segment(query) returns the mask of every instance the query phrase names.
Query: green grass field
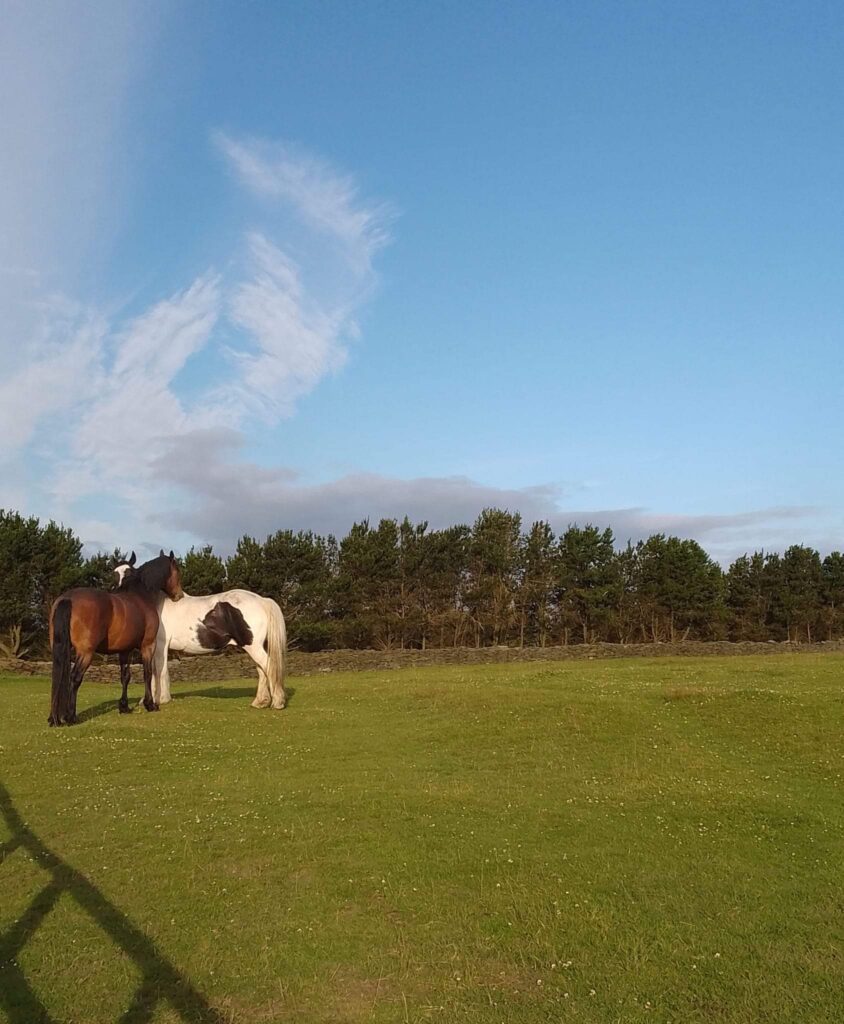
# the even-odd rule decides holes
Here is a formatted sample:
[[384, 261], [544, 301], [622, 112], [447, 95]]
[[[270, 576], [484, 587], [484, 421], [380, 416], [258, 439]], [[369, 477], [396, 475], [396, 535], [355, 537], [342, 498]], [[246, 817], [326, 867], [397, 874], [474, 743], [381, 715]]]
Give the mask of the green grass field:
[[116, 714], [117, 685], [85, 684], [79, 694], [83, 723], [71, 729], [48, 730], [48, 679], [0, 679], [0, 778], [6, 790], [0, 820], [0, 1015], [15, 1024], [55, 1022], [503, 1022], [830, 1022], [844, 1021], [844, 713], [844, 657], [830, 656], [605, 661], [430, 669], [293, 679], [294, 698], [283, 714], [251, 709], [252, 681], [175, 687], [176, 700], [157, 714]]

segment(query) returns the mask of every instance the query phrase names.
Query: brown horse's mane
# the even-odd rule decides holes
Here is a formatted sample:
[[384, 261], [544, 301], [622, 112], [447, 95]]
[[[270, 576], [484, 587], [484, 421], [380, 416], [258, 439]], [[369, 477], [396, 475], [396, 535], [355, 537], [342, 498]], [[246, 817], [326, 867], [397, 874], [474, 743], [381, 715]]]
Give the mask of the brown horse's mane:
[[166, 555], [161, 555], [134, 569], [125, 574], [123, 581], [118, 589], [124, 591], [143, 591], [156, 592], [165, 588], [171, 569], [170, 558]]

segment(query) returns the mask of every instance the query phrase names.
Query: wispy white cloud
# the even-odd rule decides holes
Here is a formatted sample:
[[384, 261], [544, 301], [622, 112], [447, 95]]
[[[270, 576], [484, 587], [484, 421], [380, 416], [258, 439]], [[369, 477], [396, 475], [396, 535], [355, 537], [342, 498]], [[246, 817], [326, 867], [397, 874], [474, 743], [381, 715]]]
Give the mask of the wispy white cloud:
[[190, 288], [153, 307], [110, 338], [113, 357], [103, 372], [89, 381], [84, 400], [69, 436], [69, 458], [59, 469], [52, 491], [66, 501], [98, 490], [143, 489], [149, 460], [154, 456], [163, 436], [169, 436], [193, 428], [207, 413], [192, 413], [181, 401], [172, 384], [189, 359], [206, 347], [219, 316], [221, 300], [218, 281], [211, 276], [197, 280]]
[[385, 203], [366, 203], [361, 201], [357, 185], [350, 176], [340, 174], [325, 161], [293, 145], [258, 139], [238, 140], [218, 131], [213, 138], [241, 181], [259, 195], [268, 199], [290, 203], [305, 223], [341, 242], [351, 266], [362, 276], [371, 273], [373, 256], [389, 241], [389, 224], [393, 214], [392, 206]]
[[[377, 208], [362, 204], [350, 179], [298, 150], [288, 150], [285, 159], [261, 167], [271, 203], [285, 204], [308, 225], [316, 255], [341, 253], [342, 274], [333, 273], [327, 282], [312, 270], [323, 261], [314, 257], [305, 271], [268, 231], [246, 231], [242, 255], [228, 263], [225, 273], [210, 272], [126, 322], [109, 322], [100, 314], [53, 301], [43, 307], [43, 328], [27, 339], [25, 359], [0, 385], [0, 429], [5, 428], [6, 450], [11, 455], [32, 443], [51, 468], [45, 486], [56, 508], [69, 517], [78, 501], [100, 494], [119, 501], [139, 525], [154, 518], [156, 508], [166, 505], [173, 480], [161, 475], [162, 460], [195, 439], [216, 438], [215, 445], [204, 447], [202, 468], [206, 479], [218, 479], [223, 470], [218, 463], [229, 448], [219, 440], [226, 432], [254, 428], [257, 414], [264, 425], [292, 413], [297, 402], [345, 362], [349, 342], [357, 335], [356, 313], [371, 293], [375, 278], [370, 259], [387, 237], [379, 230]], [[191, 369], [200, 369], [204, 359], [228, 366], [228, 372], [199, 387]], [[226, 145], [244, 161], [251, 148], [227, 138]], [[187, 465], [184, 476], [198, 483]], [[253, 484], [261, 476], [250, 470]]]
[[220, 283], [218, 278], [210, 274], [196, 280], [189, 288], [167, 300], [160, 302], [134, 320], [117, 336], [117, 350], [111, 371], [122, 387], [145, 380], [167, 385], [182, 370], [187, 360], [207, 344], [219, 315], [220, 299]]
[[[325, 376], [341, 367], [358, 330], [355, 318], [377, 283], [373, 260], [389, 239], [391, 212], [386, 203], [365, 201], [353, 177], [295, 144], [213, 133], [209, 156], [221, 155], [238, 190], [259, 200], [256, 228], [255, 202], [242, 204], [251, 219], [238, 250], [222, 258], [223, 272], [209, 271], [128, 320], [62, 297], [76, 294], [81, 275], [90, 274], [113, 238], [129, 177], [119, 155], [125, 151], [124, 97], [143, 69], [153, 21], [144, 5], [129, 0], [117, 11], [103, 0], [70, 11], [39, 0], [7, 6], [0, 52], [0, 139], [0, 360], [0, 457], [6, 470], [0, 498], [24, 506], [31, 481], [43, 468], [41, 508], [87, 523], [99, 539], [108, 536], [106, 520], [88, 515], [92, 498], [119, 504], [138, 531], [167, 500], [172, 481], [159, 479], [158, 462], [185, 438], [217, 437], [217, 447], [205, 450], [203, 470], [209, 480], [220, 476], [226, 448], [218, 440], [228, 431], [250, 430], [285, 417]], [[204, 362], [212, 363], [216, 372], [202, 376]], [[250, 479], [258, 487], [261, 475], [250, 469]]]
[[239, 390], [245, 404], [257, 404], [265, 411], [282, 415], [290, 414], [296, 400], [311, 391], [327, 373], [338, 369], [345, 362], [347, 353], [344, 341], [353, 330], [353, 322], [344, 310], [326, 308], [304, 288], [299, 270], [292, 260], [257, 231], [249, 237], [254, 276], [236, 286], [230, 298], [229, 315], [233, 323], [247, 332], [257, 348], [257, 352], [241, 351], [235, 354], [240, 373]]
[[107, 331], [105, 320], [93, 311], [86, 311], [58, 299], [41, 303], [39, 322], [33, 322], [30, 335], [17, 351], [24, 349], [24, 357], [16, 371], [6, 373], [0, 383], [0, 459], [8, 459], [33, 438], [39, 425], [45, 418], [69, 410], [78, 402], [80, 394], [87, 394], [101, 377], [101, 366]]

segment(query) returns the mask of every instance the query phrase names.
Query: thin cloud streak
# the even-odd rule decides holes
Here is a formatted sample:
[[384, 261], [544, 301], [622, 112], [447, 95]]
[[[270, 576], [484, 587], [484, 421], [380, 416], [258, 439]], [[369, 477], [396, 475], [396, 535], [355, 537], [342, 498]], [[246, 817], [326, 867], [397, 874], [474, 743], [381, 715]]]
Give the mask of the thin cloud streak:
[[394, 212], [387, 203], [367, 204], [361, 201], [358, 188], [351, 177], [339, 174], [326, 162], [296, 146], [259, 139], [236, 140], [221, 132], [215, 132], [212, 138], [242, 183], [263, 198], [290, 203], [305, 223], [341, 242], [352, 267], [362, 276], [372, 273], [372, 258], [390, 241], [389, 224]]
[[776, 507], [732, 514], [689, 515], [656, 514], [644, 508], [574, 510], [565, 508], [565, 497], [552, 485], [513, 489], [491, 487], [464, 477], [397, 479], [369, 473], [352, 474], [326, 483], [308, 484], [290, 469], [262, 467], [236, 458], [245, 440], [234, 431], [223, 432], [203, 431], [171, 439], [167, 452], [155, 461], [154, 471], [189, 499], [168, 509], [163, 521], [215, 545], [220, 552], [230, 552], [241, 535], [248, 534], [261, 539], [279, 529], [309, 530], [343, 537], [354, 521], [409, 517], [414, 521], [427, 521], [433, 529], [473, 521], [485, 507], [498, 507], [520, 512], [525, 529], [535, 520], [547, 520], [559, 535], [570, 525], [611, 527], [619, 547], [659, 532], [697, 540], [724, 565], [737, 555], [760, 545], [757, 538], [764, 536], [771, 540], [767, 547], [774, 549], [801, 542], [822, 511], [811, 507]]
[[258, 349], [257, 353], [233, 352], [240, 377], [238, 390], [247, 405], [258, 405], [272, 418], [293, 414], [296, 400], [309, 393], [327, 373], [337, 371], [345, 362], [347, 353], [343, 343], [344, 332], [349, 332], [353, 326], [343, 312], [324, 308], [304, 287], [299, 269], [292, 260], [260, 233], [254, 232], [249, 236], [249, 245], [254, 271], [252, 278], [238, 285], [230, 297], [228, 313], [232, 323], [246, 332]]

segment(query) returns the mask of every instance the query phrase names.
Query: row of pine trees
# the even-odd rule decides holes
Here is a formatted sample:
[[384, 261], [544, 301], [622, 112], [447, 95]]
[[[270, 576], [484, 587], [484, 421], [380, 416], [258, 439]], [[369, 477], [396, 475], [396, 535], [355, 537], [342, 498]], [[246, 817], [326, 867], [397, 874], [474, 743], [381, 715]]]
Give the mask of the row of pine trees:
[[[181, 560], [185, 591], [199, 595], [240, 587], [275, 598], [284, 610], [292, 640], [304, 650], [338, 647], [413, 648], [498, 645], [539, 646], [606, 641], [625, 643], [712, 639], [798, 641], [826, 640], [844, 637], [844, 556], [836, 551], [822, 559], [816, 550], [796, 544], [783, 553], [743, 554], [725, 572], [695, 541], [658, 534], [618, 549], [610, 529], [573, 525], [557, 537], [547, 522], [537, 522], [524, 531], [518, 514], [487, 508], [474, 523], [435, 530], [406, 520], [356, 523], [343, 539], [281, 529], [262, 543], [245, 535], [225, 560], [208, 547], [190, 550]], [[45, 647], [48, 608], [57, 593], [76, 585], [112, 586], [112, 567], [126, 555], [120, 551], [84, 558], [80, 541], [69, 528], [0, 510], [0, 633], [4, 646], [39, 654]]]

